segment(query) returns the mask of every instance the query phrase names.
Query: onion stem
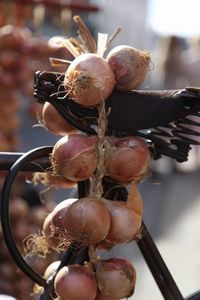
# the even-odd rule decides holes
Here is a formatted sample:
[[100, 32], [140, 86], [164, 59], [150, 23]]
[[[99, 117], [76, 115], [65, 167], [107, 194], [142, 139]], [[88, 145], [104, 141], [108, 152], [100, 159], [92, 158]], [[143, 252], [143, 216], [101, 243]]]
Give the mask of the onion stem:
[[81, 17], [76, 15], [76, 16], [73, 17], [73, 19], [78, 25], [79, 26], [78, 31], [81, 41], [86, 48], [87, 48], [88, 52], [92, 53], [96, 53], [96, 44], [95, 40], [88, 29], [84, 22], [81, 18]]

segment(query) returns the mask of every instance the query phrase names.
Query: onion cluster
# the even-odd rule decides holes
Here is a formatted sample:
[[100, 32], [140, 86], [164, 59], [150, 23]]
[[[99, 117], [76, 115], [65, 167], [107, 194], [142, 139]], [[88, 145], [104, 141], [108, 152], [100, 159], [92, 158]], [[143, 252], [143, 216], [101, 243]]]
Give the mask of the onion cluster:
[[[134, 237], [137, 231], [133, 225], [133, 230], [127, 231], [126, 225], [132, 226], [131, 221], [137, 222], [138, 220], [135, 213], [130, 210], [124, 202], [113, 201], [104, 199], [99, 199], [90, 196], [90, 197], [78, 199], [74, 198], [65, 200], [59, 203], [47, 216], [43, 224], [43, 233], [49, 248], [59, 251], [65, 251], [71, 243], [81, 245], [98, 247], [98, 243], [112, 237], [112, 243], [114, 244], [122, 242], [126, 242]], [[85, 265], [78, 265], [76, 264], [63, 267], [56, 273], [59, 262], [56, 262], [45, 271], [45, 278], [53, 274], [55, 278], [54, 284], [56, 293], [61, 299], [66, 300], [88, 299], [95, 300], [118, 300], [132, 295], [135, 289], [136, 273], [134, 266], [128, 260], [121, 258], [113, 258], [106, 260], [100, 259], [96, 259]], [[126, 219], [130, 219], [130, 224], [123, 223]], [[141, 218], [137, 226], [138, 231], [141, 224]], [[113, 210], [112, 206], [118, 208]], [[119, 208], [123, 205], [123, 209]]]
[[[105, 102], [115, 88], [121, 91], [128, 91], [138, 87], [144, 80], [147, 73], [150, 61], [150, 53], [128, 46], [119, 46], [111, 50], [105, 59], [98, 53], [105, 53], [102, 49], [98, 52], [96, 45], [79, 17], [74, 17], [79, 25], [79, 33], [83, 44], [74, 39], [65, 41], [68, 48], [75, 57], [64, 74], [64, 87], [71, 100], [82, 106], [90, 107], [96, 106], [99, 112], [97, 136], [86, 136], [74, 128], [62, 118], [51, 104], [45, 104], [39, 118], [45, 128], [55, 134], [63, 136], [54, 146], [50, 157], [51, 163], [51, 174], [42, 175], [37, 173], [34, 177], [35, 183], [55, 183], [54, 178], [61, 179], [56, 184], [62, 186], [62, 183], [71, 184], [86, 180], [90, 181], [90, 191], [88, 197], [68, 199], [60, 203], [46, 218], [43, 224], [43, 240], [46, 244], [47, 249], [52, 249], [58, 251], [65, 251], [69, 246], [88, 247], [89, 261], [82, 265], [77, 264], [66, 266], [60, 269], [55, 276], [54, 288], [57, 294], [62, 300], [117, 300], [129, 297], [134, 293], [136, 278], [136, 271], [131, 262], [123, 258], [112, 258], [105, 260], [96, 257], [96, 249], [111, 249], [115, 244], [127, 243], [140, 237], [142, 222], [142, 199], [136, 184], [147, 175], [150, 157], [147, 143], [142, 139], [136, 136], [128, 136], [121, 138], [106, 135], [107, 129]], [[120, 185], [130, 184], [130, 190], [127, 201], [114, 200], [107, 199], [103, 190], [102, 178], [108, 179]]]
[[140, 231], [142, 220], [142, 202], [134, 189], [135, 196], [128, 197], [128, 203], [121, 201], [109, 200], [92, 196], [78, 199], [74, 198], [65, 200], [59, 203], [54, 209], [46, 218], [43, 225], [43, 233], [48, 247], [58, 251], [67, 249], [69, 245], [74, 244], [81, 246], [93, 246], [96, 248], [107, 248], [106, 244], [113, 246], [120, 243], [126, 243], [137, 238]]
[[[93, 136], [74, 135], [70, 135], [62, 138], [56, 143], [53, 149], [51, 157], [53, 173], [55, 175], [62, 176], [71, 181], [81, 181], [89, 178], [95, 173], [100, 155], [98, 152], [98, 142], [97, 137]], [[140, 138], [133, 136], [123, 138], [105, 137], [104, 145], [105, 157], [104, 165], [105, 167], [105, 174], [113, 179], [113, 180], [123, 184], [132, 182], [133, 181], [140, 181], [147, 174], [150, 156], [147, 144]]]
[[129, 297], [133, 294], [135, 288], [136, 276], [136, 272], [134, 267], [131, 262], [125, 259], [119, 258], [113, 258], [106, 260], [100, 259], [95, 262], [93, 269], [89, 264], [83, 265], [77, 265], [77, 264], [66, 266], [60, 269], [56, 275], [54, 284], [56, 292], [61, 299], [66, 300], [117, 300]]

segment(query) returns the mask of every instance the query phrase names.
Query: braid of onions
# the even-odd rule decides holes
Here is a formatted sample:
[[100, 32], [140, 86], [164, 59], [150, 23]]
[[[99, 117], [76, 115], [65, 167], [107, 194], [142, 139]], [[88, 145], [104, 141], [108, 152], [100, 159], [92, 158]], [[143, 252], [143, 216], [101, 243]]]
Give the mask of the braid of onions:
[[[124, 91], [136, 88], [142, 83], [147, 73], [150, 60], [150, 55], [146, 52], [127, 46], [121, 46], [110, 51], [105, 60], [103, 57], [115, 34], [109, 40], [107, 34], [100, 34], [97, 45], [83, 21], [79, 16], [75, 16], [74, 20], [79, 26], [80, 42], [73, 38], [66, 39], [63, 43], [74, 57], [65, 74], [63, 83], [67, 94], [73, 101], [83, 106], [90, 107], [96, 106], [99, 113], [96, 131], [97, 136], [88, 136], [78, 132], [63, 136], [54, 146], [50, 157], [52, 169], [52, 176], [74, 183], [90, 179], [90, 191], [88, 197], [77, 199], [68, 199], [60, 203], [47, 217], [43, 225], [42, 235], [39, 241], [43, 241], [46, 253], [51, 249], [58, 251], [65, 251], [70, 247], [88, 247], [89, 261], [82, 265], [75, 264], [63, 267], [56, 273], [54, 286], [57, 294], [62, 300], [117, 300], [129, 297], [134, 293], [136, 278], [136, 272], [132, 263], [125, 259], [116, 257], [106, 260], [97, 257], [96, 250], [101, 249], [109, 249], [117, 244], [129, 242], [141, 238], [142, 212], [142, 198], [136, 184], [147, 176], [150, 157], [147, 144], [140, 138], [133, 136], [118, 138], [106, 136], [107, 128], [107, 112], [105, 106], [105, 101], [111, 94], [114, 88]], [[130, 184], [130, 191], [126, 202], [121, 201], [105, 199], [102, 183], [104, 177], [122, 186], [126, 184]], [[64, 128], [56, 131], [61, 135], [65, 132]], [[45, 125], [46, 129], [52, 127]]]

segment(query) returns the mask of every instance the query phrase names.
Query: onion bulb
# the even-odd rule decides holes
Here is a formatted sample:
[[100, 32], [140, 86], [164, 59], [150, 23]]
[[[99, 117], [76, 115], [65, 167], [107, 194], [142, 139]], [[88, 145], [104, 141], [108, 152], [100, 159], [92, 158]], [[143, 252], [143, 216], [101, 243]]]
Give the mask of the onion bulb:
[[48, 245], [48, 247], [58, 251], [63, 250], [64, 250], [68, 247], [69, 243], [68, 239], [68, 235], [65, 229], [64, 224], [64, 217], [71, 204], [78, 200], [76, 198], [72, 198], [63, 201], [58, 204], [54, 209], [45, 219], [43, 225], [43, 233], [45, 237], [45, 239]]
[[55, 290], [59, 297], [63, 300], [94, 300], [96, 296], [97, 292], [97, 286], [95, 276], [92, 270], [86, 265], [79, 265], [75, 264], [73, 265], [65, 266], [59, 270], [55, 277], [55, 281], [54, 284]]
[[122, 183], [128, 183], [134, 181], [139, 181], [146, 175], [148, 167], [149, 161], [149, 153], [147, 144], [141, 139], [137, 137], [133, 136], [121, 138], [110, 137], [106, 137], [105, 142], [105, 162], [106, 174], [116, 181]]
[[135, 288], [136, 276], [136, 272], [134, 267], [129, 260], [120, 258], [110, 258], [112, 259], [102, 260], [101, 259], [96, 261], [96, 277], [99, 290], [108, 297], [112, 297], [117, 299], [121, 299], [130, 297], [133, 293]]
[[43, 106], [41, 114], [40, 123], [49, 131], [57, 135], [61, 135], [62, 136], [70, 134], [75, 134], [79, 133], [79, 130], [75, 128], [68, 122], [63, 118], [53, 105], [47, 102], [45, 102], [44, 106]]
[[66, 90], [70, 97], [76, 102], [84, 106], [95, 106], [103, 102], [107, 98], [108, 98], [114, 88], [115, 82], [114, 74], [109, 64], [101, 57], [96, 54], [90, 53], [84, 53], [75, 58], [68, 68], [65, 75], [64, 84]]
[[126, 243], [134, 239], [138, 234], [139, 233], [142, 221], [141, 215], [138, 215], [135, 211], [128, 208], [126, 202], [122, 201], [116, 201], [106, 200], [104, 199], [103, 201], [108, 209], [110, 213], [110, 220], [111, 218], [110, 229], [108, 234], [106, 237], [106, 241], [107, 241], [112, 244]]
[[143, 51], [126, 45], [121, 45], [112, 49], [107, 55], [106, 60], [110, 65], [115, 75], [116, 83], [116, 88], [121, 91], [129, 91], [138, 87], [144, 80], [148, 70], [149, 64], [151, 60], [150, 55], [147, 51]]
[[95, 245], [106, 237], [109, 231], [110, 225], [110, 215], [108, 210], [104, 203], [98, 198], [94, 196], [89, 197], [81, 198], [70, 206], [65, 215], [63, 220], [65, 228], [71, 241], [78, 243], [85, 246], [91, 245]]
[[[44, 239], [43, 243], [45, 243], [44, 247], [49, 249], [50, 248], [56, 250], [58, 249], [63, 250], [63, 247], [60, 246], [61, 243], [60, 234], [58, 230], [57, 231], [54, 225], [53, 227], [52, 220], [52, 213], [50, 213], [45, 219], [43, 225], [43, 229]], [[47, 249], [46, 252], [48, 251]]]
[[55, 175], [60, 175], [72, 181], [80, 181], [88, 179], [94, 172], [97, 166], [98, 160], [97, 141], [97, 137], [93, 136], [69, 135], [70, 136], [65, 136], [60, 139], [55, 145], [52, 152], [51, 158], [53, 173]]

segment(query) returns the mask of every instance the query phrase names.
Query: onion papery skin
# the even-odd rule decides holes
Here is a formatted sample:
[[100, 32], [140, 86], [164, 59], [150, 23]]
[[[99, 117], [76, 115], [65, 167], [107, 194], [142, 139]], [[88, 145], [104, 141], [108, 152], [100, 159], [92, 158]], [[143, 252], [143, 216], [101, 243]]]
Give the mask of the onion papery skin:
[[69, 189], [74, 188], [77, 184], [77, 182], [72, 181], [62, 176], [55, 176], [49, 173], [39, 172], [35, 172], [32, 181], [35, 184], [41, 184], [46, 186], [58, 188]]
[[108, 210], [104, 203], [98, 198], [94, 196], [90, 196], [88, 197], [82, 198], [77, 201], [70, 206], [66, 213], [64, 218], [64, 222], [65, 228], [72, 242], [77, 243], [84, 246], [95, 245], [106, 237], [109, 231], [110, 225], [110, 215]]
[[99, 290], [108, 297], [112, 297], [116, 299], [121, 299], [130, 297], [134, 292], [136, 280], [136, 272], [134, 267], [130, 261], [126, 259], [118, 258], [113, 258], [105, 260], [97, 260], [95, 265], [96, 269], [96, 277]]
[[127, 45], [119, 45], [111, 50], [107, 55], [106, 60], [110, 65], [115, 75], [116, 84], [116, 88], [121, 91], [129, 91], [135, 89], [141, 85], [145, 78], [148, 71], [150, 61], [151, 61], [150, 55], [147, 51], [143, 51], [132, 47]]
[[75, 58], [68, 68], [65, 75], [64, 84], [66, 90], [68, 94], [75, 102], [80, 104], [84, 106], [95, 106], [101, 103], [109, 97], [115, 85], [115, 77], [111, 67], [105, 60], [105, 59], [93, 53], [84, 53]]
[[105, 239], [99, 242], [96, 246], [96, 248], [101, 250], [101, 249], [105, 250], [109, 250], [108, 251], [112, 249], [115, 245], [116, 244], [110, 243], [105, 237]]
[[72, 198], [63, 201], [58, 204], [54, 209], [46, 218], [43, 225], [43, 231], [44, 235], [49, 247], [53, 249], [58, 251], [63, 250], [65, 250], [69, 244], [68, 240], [68, 236], [66, 231], [64, 225], [63, 219], [67, 211], [71, 204], [78, 200], [76, 198]]
[[118, 299], [111, 297], [107, 296], [99, 291], [98, 290], [97, 295], [95, 299], [96, 300], [118, 300]]
[[59, 229], [57, 230], [63, 231], [65, 230], [64, 223], [64, 218], [66, 213], [70, 206], [78, 200], [77, 198], [72, 198], [61, 201], [59, 204], [58, 203], [52, 212], [52, 222], [55, 227]]
[[40, 120], [39, 120], [48, 131], [53, 133], [57, 135], [63, 136], [71, 134], [78, 134], [79, 132], [79, 130], [74, 127], [68, 122], [63, 118], [53, 105], [47, 102], [45, 102], [44, 106], [43, 106]]
[[139, 182], [147, 174], [150, 157], [148, 147], [146, 143], [140, 138], [133, 136], [121, 138], [110, 137], [106, 137], [105, 142], [105, 162], [106, 174], [114, 180], [122, 184], [129, 183], [133, 181]]
[[56, 232], [56, 228], [53, 226], [52, 221], [52, 213], [50, 213], [45, 219], [43, 225], [43, 231], [42, 229], [45, 239], [45, 240], [49, 248], [54, 249], [58, 249], [60, 243], [60, 239], [59, 234], [60, 233]]
[[122, 201], [103, 200], [110, 213], [111, 222], [110, 225], [110, 229], [108, 234], [105, 239], [108, 243], [113, 244], [125, 243], [135, 239], [137, 236], [139, 234], [142, 222], [142, 217], [134, 211], [128, 208], [126, 204], [126, 202]]
[[56, 293], [59, 294], [57, 295], [63, 299], [61, 300], [95, 300], [95, 299], [97, 292], [97, 286], [95, 276], [91, 269], [87, 266], [78, 265], [74, 264], [75, 265], [71, 265], [61, 268], [56, 275], [54, 284]]
[[96, 136], [71, 135], [70, 135], [69, 136], [65, 136], [58, 141], [55, 145], [52, 152], [51, 156], [51, 160], [53, 172], [54, 175], [59, 175], [64, 177], [72, 181], [82, 181], [87, 179], [92, 176], [96, 169], [98, 161], [97, 138]]

